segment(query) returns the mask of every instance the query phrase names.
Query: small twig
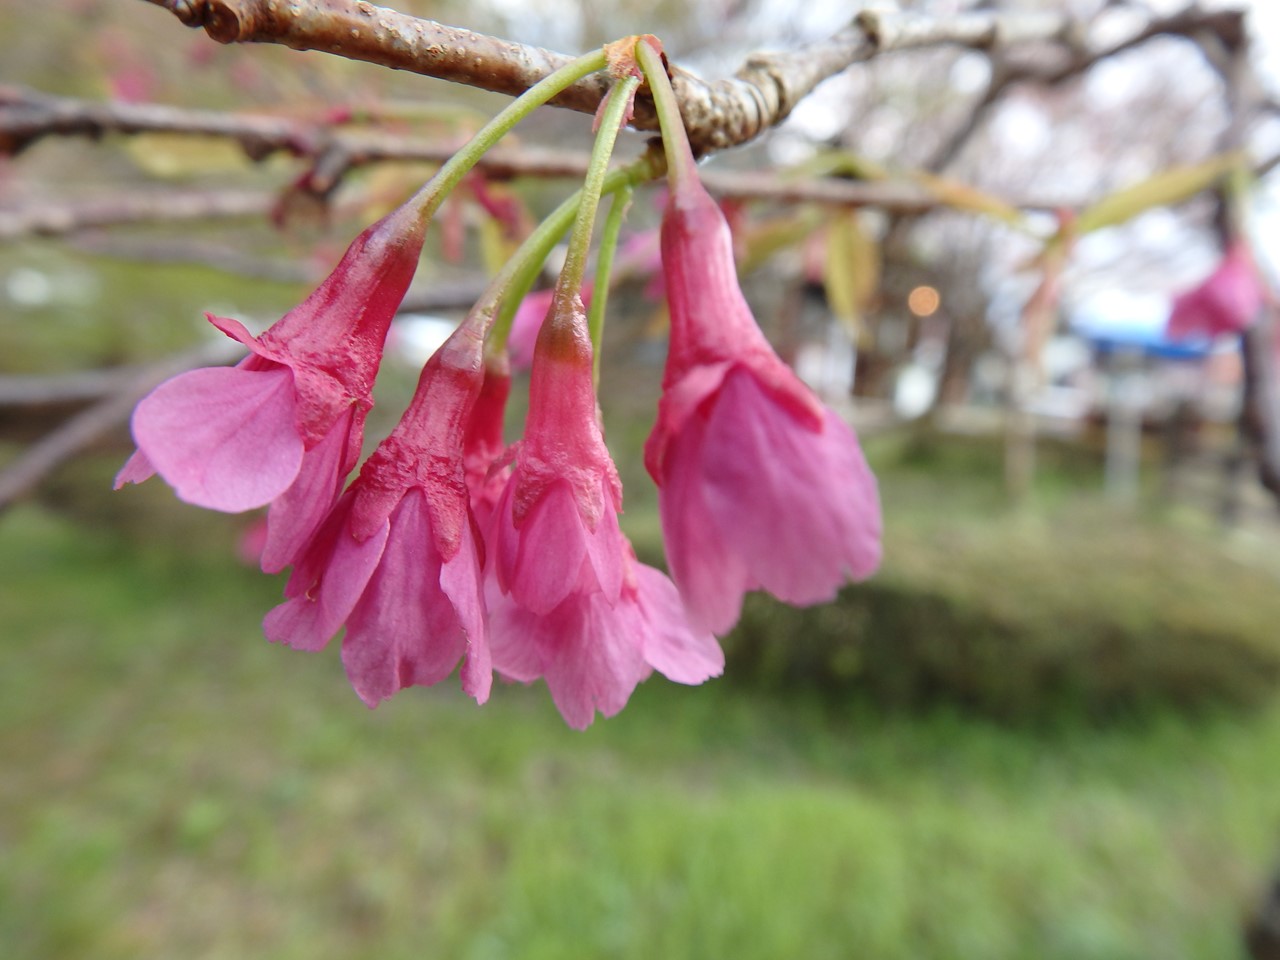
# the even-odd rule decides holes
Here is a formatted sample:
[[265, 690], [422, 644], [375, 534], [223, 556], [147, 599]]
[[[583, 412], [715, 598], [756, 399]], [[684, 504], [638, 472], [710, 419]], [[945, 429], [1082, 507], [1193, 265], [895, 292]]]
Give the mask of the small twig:
[[166, 236], [162, 238], [125, 236], [111, 231], [90, 230], [73, 238], [69, 244], [76, 249], [91, 254], [120, 260], [150, 264], [163, 263], [197, 264], [229, 274], [280, 283], [318, 284], [326, 273], [320, 266], [283, 257], [273, 257], [226, 242], [211, 242], [176, 236]]
[[[61, 236], [98, 228], [146, 223], [262, 217], [279, 201], [275, 194], [257, 191], [154, 191], [55, 203], [37, 202], [0, 209], [0, 243], [30, 236]], [[766, 174], [708, 170], [701, 177], [709, 190], [720, 197], [874, 207], [894, 213], [913, 214], [940, 208], [945, 203], [929, 190], [909, 181], [853, 181], [837, 178], [810, 178], [790, 180]], [[494, 164], [485, 168], [505, 175], [579, 176], [584, 156], [560, 151], [525, 155], [517, 151], [494, 151]], [[210, 265], [238, 272], [261, 274], [262, 269], [249, 269], [242, 258], [214, 253], [206, 258]], [[1027, 210], [1051, 209], [1046, 201], [1010, 202]], [[179, 259], [193, 259], [181, 246], [176, 254]], [[159, 252], [155, 258], [174, 258], [175, 252]], [[99, 240], [89, 243], [105, 253]]]
[[33, 235], [56, 236], [90, 228], [144, 222], [177, 222], [198, 219], [219, 219], [263, 216], [277, 200], [273, 194], [260, 191], [227, 190], [223, 191], [157, 191], [121, 194], [78, 201], [48, 202], [32, 202], [18, 207], [0, 208], [0, 242]]
[[120, 369], [79, 371], [74, 373], [57, 375], [0, 375], [0, 407], [38, 406], [92, 400], [118, 391], [138, 377], [146, 368], [131, 367]]
[[[179, 108], [167, 105], [93, 101], [51, 96], [22, 86], [0, 86], [0, 153], [16, 153], [47, 136], [87, 136], [96, 138], [111, 134], [134, 135], [152, 133], [183, 136], [224, 138], [237, 142], [250, 158], [258, 161], [278, 151], [345, 168], [389, 160], [436, 163], [446, 162], [457, 150], [459, 142], [407, 137], [384, 131], [339, 127], [320, 119], [308, 120], [243, 113]], [[580, 177], [585, 170], [586, 155], [570, 151], [525, 147], [500, 147], [488, 152], [479, 164], [489, 176], [500, 179], [519, 175]]]
[[[1052, 58], [1025, 59], [1015, 63], [1007, 57], [992, 56], [991, 78], [985, 90], [965, 119], [936, 152], [927, 165], [930, 170], [940, 171], [948, 167], [976, 132], [1007, 90], [1020, 83], [1033, 83], [1043, 86], [1055, 86], [1082, 75], [1098, 63], [1124, 53], [1158, 37], [1183, 35], [1205, 50], [1203, 39], [1207, 36], [1218, 37], [1227, 46], [1239, 44], [1243, 28], [1243, 12], [1234, 10], [1204, 11], [1193, 6], [1165, 17], [1154, 18], [1142, 29], [1115, 43], [1093, 51], [1086, 50], [1075, 31], [1068, 33], [1068, 56], [1064, 62], [1054, 63]], [[1205, 51], [1206, 58], [1214, 65], [1212, 57]]]

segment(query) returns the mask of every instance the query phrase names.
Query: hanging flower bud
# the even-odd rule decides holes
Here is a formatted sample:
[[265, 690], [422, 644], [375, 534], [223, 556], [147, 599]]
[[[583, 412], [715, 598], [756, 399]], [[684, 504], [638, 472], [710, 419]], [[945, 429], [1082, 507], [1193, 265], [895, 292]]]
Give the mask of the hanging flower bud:
[[672, 180], [662, 227], [662, 258], [671, 318], [669, 351], [656, 426], [646, 445], [646, 466], [659, 487], [660, 511], [671, 572], [695, 627], [723, 634], [738, 620], [744, 593], [761, 587], [790, 604], [809, 605], [831, 600], [843, 582], [869, 577], [880, 561], [881, 515], [876, 484], [852, 429], [814, 396], [772, 350], [756, 323], [737, 283], [731, 234], [721, 209], [700, 184], [686, 140]]
[[1253, 324], [1257, 318], [1264, 300], [1264, 290], [1255, 264], [1245, 241], [1238, 239], [1232, 242], [1216, 268], [1200, 285], [1175, 297], [1166, 332], [1171, 339], [1184, 339], [1196, 336], [1210, 337], [1241, 332]]
[[622, 709], [635, 686], [655, 667], [677, 682], [698, 683], [722, 672], [724, 656], [710, 634], [690, 629], [667, 577], [638, 563], [618, 524], [622, 490], [601, 434], [592, 376], [592, 352], [581, 301], [576, 294], [557, 295], [537, 340], [530, 385], [530, 406], [524, 439], [519, 444], [514, 469], [499, 502], [487, 540], [493, 579], [490, 601], [494, 669], [509, 678], [526, 682], [543, 677], [567, 724], [580, 729], [590, 725], [597, 710], [608, 717]]
[[416, 269], [426, 227], [420, 214], [403, 206], [357, 236], [333, 272], [311, 295], [260, 336], [254, 338], [238, 321], [209, 315], [210, 322], [252, 351], [238, 366], [192, 370], [164, 382], [138, 404], [131, 423], [138, 450], [116, 477], [116, 487], [160, 474], [184, 501], [211, 509], [238, 512], [270, 504], [267, 541], [262, 560], [262, 569], [273, 573], [292, 563], [328, 514], [360, 454], [365, 420], [373, 404], [372, 390], [389, 326]]
[[343, 661], [355, 690], [370, 707], [408, 685], [431, 685], [447, 678], [462, 659], [462, 689], [482, 704], [488, 697], [491, 679], [482, 583], [483, 548], [468, 497], [462, 443], [482, 384], [482, 340], [464, 325], [441, 347], [424, 368], [412, 403], [391, 435], [377, 448], [300, 559], [286, 587], [286, 602], [268, 614], [263, 627], [269, 639], [307, 650], [321, 650], [345, 622]]

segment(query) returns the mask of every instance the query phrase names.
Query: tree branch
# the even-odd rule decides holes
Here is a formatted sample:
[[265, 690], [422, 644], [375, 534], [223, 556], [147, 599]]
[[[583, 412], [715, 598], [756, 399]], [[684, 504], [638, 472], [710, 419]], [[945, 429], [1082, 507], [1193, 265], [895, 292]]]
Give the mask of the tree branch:
[[[341, 128], [321, 119], [284, 118], [257, 114], [188, 109], [164, 105], [92, 101], [52, 96], [20, 86], [0, 86], [0, 154], [15, 154], [48, 136], [86, 136], [96, 138], [112, 133], [131, 135], [154, 133], [199, 137], [216, 137], [234, 140], [252, 160], [259, 161], [278, 151], [314, 161], [310, 187], [318, 192], [328, 192], [348, 169], [386, 160], [445, 163], [462, 143], [402, 136], [379, 130]], [[576, 152], [526, 147], [498, 147], [486, 153], [478, 164], [491, 178], [503, 179], [519, 176], [580, 177], [585, 171], [586, 155]]]
[[930, 170], [941, 171], [951, 164], [1007, 90], [1019, 83], [1035, 83], [1045, 86], [1055, 86], [1082, 75], [1098, 63], [1131, 50], [1155, 38], [1163, 36], [1179, 36], [1187, 38], [1204, 49], [1203, 36], [1216, 36], [1227, 46], [1239, 45], [1243, 36], [1243, 12], [1236, 10], [1204, 11], [1194, 6], [1173, 14], [1152, 19], [1143, 29], [1111, 45], [1089, 52], [1075, 36], [1068, 44], [1069, 56], [1065, 62], [1057, 64], [1040, 59], [1014, 63], [1005, 58], [991, 57], [991, 81], [964, 121], [944, 143], [927, 165]]
[[31, 235], [55, 236], [95, 227], [144, 222], [178, 222], [196, 219], [211, 219], [261, 217], [271, 209], [277, 200], [274, 194], [261, 191], [226, 190], [222, 191], [156, 191], [120, 194], [80, 201], [34, 202], [19, 206], [0, 209], [0, 241], [11, 240]]
[[[570, 59], [562, 54], [426, 20], [357, 0], [147, 0], [176, 14], [187, 26], [200, 27], [221, 43], [270, 42], [301, 50], [317, 50], [512, 95], [521, 93]], [[859, 14], [852, 25], [827, 40], [782, 53], [762, 53], [751, 56], [734, 78], [709, 82], [675, 66], [671, 76], [692, 144], [703, 153], [745, 143], [785, 118], [818, 83], [856, 63], [890, 51], [949, 44], [989, 49], [1036, 40], [1060, 40], [1069, 33], [1073, 21], [1060, 14], [978, 12], [944, 18], [868, 10]], [[597, 74], [564, 91], [552, 104], [594, 114], [608, 89], [608, 78]], [[649, 98], [639, 96], [632, 125], [639, 130], [658, 130], [657, 119]]]

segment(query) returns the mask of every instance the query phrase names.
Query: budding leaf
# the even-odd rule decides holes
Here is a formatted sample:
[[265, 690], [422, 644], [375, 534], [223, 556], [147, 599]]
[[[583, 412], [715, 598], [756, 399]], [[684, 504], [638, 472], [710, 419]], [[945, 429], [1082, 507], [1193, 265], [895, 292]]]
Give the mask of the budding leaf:
[[835, 315], [846, 327], [851, 335], [855, 334], [862, 314], [878, 287], [881, 264], [880, 251], [874, 239], [867, 233], [856, 210], [848, 209], [836, 215], [828, 227], [824, 282], [828, 300]]
[[1000, 199], [971, 186], [953, 179], [924, 172], [916, 172], [911, 176], [943, 204], [957, 210], [985, 214], [1015, 226], [1022, 225], [1023, 213], [1016, 207]]
[[214, 174], [246, 171], [253, 163], [235, 142], [224, 138], [191, 136], [161, 133], [146, 133], [127, 138], [125, 149], [136, 166], [149, 175], [163, 178], [178, 179], [205, 174]]
[[1180, 203], [1213, 185], [1215, 181], [1240, 163], [1241, 157], [1237, 152], [1215, 157], [1197, 164], [1177, 167], [1163, 171], [1135, 185], [1127, 187], [1104, 198], [1083, 211], [1077, 220], [1077, 231], [1081, 234], [1125, 222], [1150, 209]]

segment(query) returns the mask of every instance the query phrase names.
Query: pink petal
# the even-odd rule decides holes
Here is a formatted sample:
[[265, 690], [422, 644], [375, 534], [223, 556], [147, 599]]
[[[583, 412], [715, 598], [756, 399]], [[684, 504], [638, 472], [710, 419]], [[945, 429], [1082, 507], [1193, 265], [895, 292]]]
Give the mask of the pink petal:
[[643, 619], [635, 603], [608, 604], [598, 592], [585, 597], [574, 595], [547, 616], [514, 617], [506, 624], [518, 627], [541, 652], [544, 663], [543, 675], [554, 702], [568, 725], [575, 729], [584, 729], [592, 723], [597, 710], [606, 717], [614, 715], [624, 707], [634, 689], [650, 672], [640, 653], [640, 638], [643, 632]]
[[295, 404], [292, 373], [283, 367], [259, 372], [236, 368], [206, 368], [185, 373], [166, 381], [140, 402], [133, 416], [133, 434], [140, 450], [181, 499], [202, 507], [236, 513], [264, 505], [284, 492], [296, 478], [303, 457], [303, 444], [294, 425]]
[[350, 616], [342, 653], [344, 666], [358, 695], [370, 708], [409, 685], [432, 685], [450, 676], [466, 650], [466, 638], [452, 603], [440, 587], [441, 561], [434, 544], [426, 503], [421, 489], [409, 489], [390, 521], [390, 530], [380, 563]]
[[609, 603], [617, 602], [622, 588], [624, 557], [629, 547], [619, 527], [617, 514], [610, 503], [607, 485], [604, 494], [604, 507], [594, 532], [587, 531], [586, 544], [586, 556], [577, 590], [583, 593], [601, 591]]
[[644, 660], [669, 679], [683, 684], [699, 684], [722, 673], [724, 668], [724, 652], [710, 632], [694, 630], [691, 626], [675, 586], [663, 573], [649, 566], [636, 563], [633, 568], [637, 579], [637, 601], [647, 623], [640, 641]]
[[136, 450], [118, 472], [112, 488], [119, 491], [126, 483], [141, 483], [155, 475], [156, 471], [148, 459], [140, 450]]
[[659, 401], [658, 417], [653, 431], [646, 440], [644, 455], [646, 468], [655, 481], [661, 485], [667, 449], [673, 438], [683, 430], [688, 419], [696, 414], [710, 396], [718, 391], [725, 376], [734, 366], [733, 362], [726, 361], [714, 364], [695, 366], [677, 381], [665, 385]]
[[[585, 528], [571, 489], [566, 482], [554, 482], [529, 512], [518, 531], [510, 525], [509, 496], [505, 495], [498, 523], [507, 528], [498, 545], [499, 580], [519, 605], [535, 614], [547, 614], [561, 603], [579, 585], [582, 566], [587, 554], [589, 533]], [[509, 488], [515, 486], [519, 478], [518, 472], [509, 484]]]
[[350, 499], [342, 502], [295, 570], [285, 591], [290, 598], [269, 612], [264, 619], [264, 632], [268, 639], [302, 650], [315, 651], [323, 648], [348, 619], [381, 561], [388, 538], [387, 526], [365, 541], [357, 541], [350, 534], [346, 516]]
[[490, 577], [487, 592], [489, 615], [489, 643], [493, 669], [506, 679], [528, 684], [541, 676], [544, 669], [543, 652], [535, 642], [534, 635], [540, 618], [522, 608], [497, 588], [496, 582]]
[[740, 617], [743, 594], [759, 585], [752, 578], [742, 557], [729, 550], [721, 533], [708, 514], [703, 488], [702, 449], [705, 425], [695, 418], [672, 441], [666, 457], [666, 471], [659, 495], [659, 504], [668, 561], [692, 626], [719, 634], [727, 633]]
[[492, 660], [489, 649], [487, 615], [484, 597], [484, 578], [477, 544], [469, 528], [462, 536], [459, 551], [441, 567], [440, 587], [451, 602], [466, 640], [466, 654], [460, 677], [463, 690], [480, 704], [487, 702], [492, 684]]
[[750, 372], [740, 368], [729, 375], [710, 413], [700, 454], [707, 508], [728, 549], [743, 559], [760, 586], [787, 602], [802, 605], [830, 601], [848, 577], [866, 577], [879, 563], [880, 512], [876, 484], [851, 431], [830, 414], [821, 431], [814, 431], [765, 393]]
[[261, 558], [261, 569], [267, 573], [276, 573], [293, 563], [315, 534], [340, 494], [345, 477], [341, 466], [354, 413], [349, 412], [336, 422], [319, 445], [305, 452], [296, 478], [287, 490], [272, 502], [268, 517], [267, 542]]

